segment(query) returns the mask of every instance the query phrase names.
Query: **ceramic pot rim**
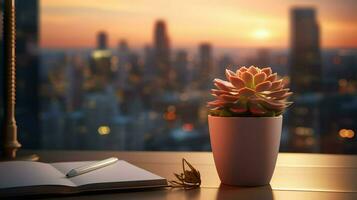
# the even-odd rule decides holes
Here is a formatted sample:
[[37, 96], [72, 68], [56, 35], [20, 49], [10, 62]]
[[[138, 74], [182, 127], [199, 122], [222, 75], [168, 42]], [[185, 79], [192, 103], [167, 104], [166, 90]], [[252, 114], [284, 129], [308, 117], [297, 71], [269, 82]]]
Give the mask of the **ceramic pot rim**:
[[278, 119], [283, 117], [283, 115], [276, 116], [272, 117], [224, 117], [218, 116], [208, 115], [208, 117], [212, 118], [223, 119], [221, 118], [234, 119]]

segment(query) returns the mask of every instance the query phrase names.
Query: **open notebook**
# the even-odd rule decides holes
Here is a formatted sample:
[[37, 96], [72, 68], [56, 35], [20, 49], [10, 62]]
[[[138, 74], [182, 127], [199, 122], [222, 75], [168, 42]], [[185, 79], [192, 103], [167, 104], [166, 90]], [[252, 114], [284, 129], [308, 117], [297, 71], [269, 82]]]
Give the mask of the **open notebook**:
[[66, 178], [66, 173], [72, 169], [91, 163], [94, 161], [77, 162], [45, 163], [38, 162], [18, 161], [0, 162], [0, 196], [34, 195], [37, 194], [62, 194], [77, 193], [87, 191], [109, 190], [116, 189], [149, 188], [166, 186], [168, 180], [131, 164], [122, 160], [120, 160], [115, 163], [106, 167], [71, 178]]

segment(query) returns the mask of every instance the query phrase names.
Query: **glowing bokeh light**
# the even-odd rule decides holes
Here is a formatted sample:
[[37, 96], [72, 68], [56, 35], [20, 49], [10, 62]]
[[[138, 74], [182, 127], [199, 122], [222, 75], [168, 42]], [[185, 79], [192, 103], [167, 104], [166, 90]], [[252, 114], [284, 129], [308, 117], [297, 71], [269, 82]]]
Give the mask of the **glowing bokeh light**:
[[102, 125], [104, 126], [100, 126], [97, 131], [98, 131], [99, 135], [108, 135], [109, 134], [111, 130], [109, 126], [108, 126]]
[[346, 138], [350, 139], [354, 137], [355, 136], [355, 132], [353, 130], [349, 129], [341, 129], [339, 132], [339, 136], [342, 138]]
[[192, 123], [185, 123], [182, 127], [183, 130], [187, 132], [191, 132], [194, 128], [194, 127]]

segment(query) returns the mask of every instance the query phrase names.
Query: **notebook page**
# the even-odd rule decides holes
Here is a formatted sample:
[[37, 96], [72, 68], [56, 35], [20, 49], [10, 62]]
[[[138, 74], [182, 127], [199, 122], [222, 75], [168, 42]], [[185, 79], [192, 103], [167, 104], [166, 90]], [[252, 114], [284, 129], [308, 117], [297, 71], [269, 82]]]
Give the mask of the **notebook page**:
[[[68, 179], [70, 180], [78, 186], [89, 184], [103, 183], [107, 183], [130, 182], [141, 181], [166, 180], [159, 176], [140, 168], [133, 165], [123, 160], [120, 160], [115, 163], [111, 165], [74, 177]], [[72, 169], [75, 168], [92, 163], [94, 161], [86, 161], [84, 162], [74, 162], [52, 163], [51, 165], [58, 169], [60, 171], [65, 174]]]
[[0, 189], [10, 188], [17, 187], [36, 186], [45, 185], [56, 185], [71, 186], [75, 185], [69, 180], [59, 171], [50, 165], [45, 163], [38, 162], [24, 161], [9, 161], [7, 162], [0, 162]]

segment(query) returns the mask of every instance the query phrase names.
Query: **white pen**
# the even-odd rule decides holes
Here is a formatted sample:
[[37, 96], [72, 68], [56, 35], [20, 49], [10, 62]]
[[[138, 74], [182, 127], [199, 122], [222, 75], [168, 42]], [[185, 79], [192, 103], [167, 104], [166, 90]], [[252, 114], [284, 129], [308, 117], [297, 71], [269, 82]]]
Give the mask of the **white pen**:
[[112, 164], [118, 161], [118, 158], [114, 157], [112, 157], [101, 161], [95, 162], [88, 165], [82, 166], [81, 167], [70, 170], [66, 175], [66, 177], [70, 178], [76, 176], [99, 169]]

